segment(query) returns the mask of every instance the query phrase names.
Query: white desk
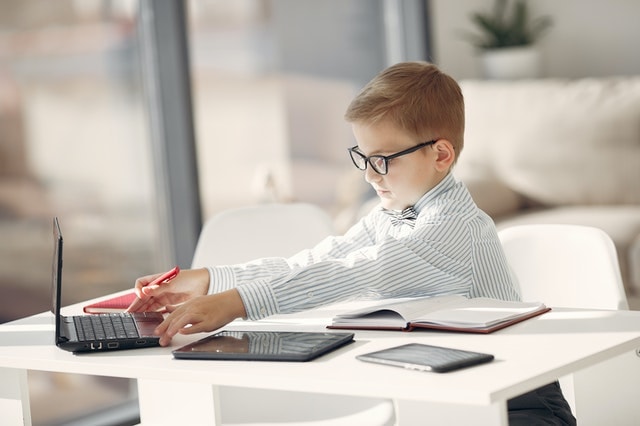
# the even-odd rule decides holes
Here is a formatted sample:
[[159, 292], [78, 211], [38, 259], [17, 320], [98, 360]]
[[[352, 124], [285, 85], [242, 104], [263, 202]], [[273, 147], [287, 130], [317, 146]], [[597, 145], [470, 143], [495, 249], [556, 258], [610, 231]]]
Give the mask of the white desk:
[[[411, 419], [403, 416], [404, 410], [425, 410], [421, 418], [445, 418], [449, 424], [506, 424], [506, 400], [581, 369], [629, 352], [640, 346], [640, 312], [555, 309], [544, 315], [489, 335], [480, 335], [419, 331], [409, 333], [395, 332], [356, 332], [356, 342], [308, 363], [252, 362], [215, 361], [217, 362], [173, 360], [168, 347], [76, 355], [60, 350], [53, 345], [53, 330], [51, 313], [44, 313], [0, 326], [0, 410], [4, 424], [30, 424], [26, 370], [37, 370], [133, 378], [137, 379], [142, 423], [151, 425], [174, 424], [213, 424], [220, 419], [216, 414], [216, 395], [220, 386], [230, 386], [390, 398], [400, 401], [400, 424], [409, 424]], [[361, 362], [354, 358], [358, 354], [406, 343], [419, 342], [491, 353], [497, 358], [492, 363], [447, 374], [425, 373]], [[267, 329], [322, 331], [333, 311], [326, 310], [275, 318], [259, 322], [233, 323], [227, 329]], [[198, 335], [175, 337], [174, 348], [203, 336]], [[79, 305], [66, 310], [66, 314], [79, 312]], [[610, 391], [615, 398], [616, 388]]]

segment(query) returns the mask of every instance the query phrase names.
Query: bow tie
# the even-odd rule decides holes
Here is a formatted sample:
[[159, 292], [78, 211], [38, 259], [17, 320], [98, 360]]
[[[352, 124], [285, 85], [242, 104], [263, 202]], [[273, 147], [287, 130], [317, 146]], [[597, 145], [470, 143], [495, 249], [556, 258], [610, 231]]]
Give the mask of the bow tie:
[[417, 213], [413, 207], [408, 207], [400, 212], [384, 209], [386, 210], [382, 210], [391, 217], [391, 221], [394, 226], [405, 224], [413, 228], [415, 224], [417, 217]]

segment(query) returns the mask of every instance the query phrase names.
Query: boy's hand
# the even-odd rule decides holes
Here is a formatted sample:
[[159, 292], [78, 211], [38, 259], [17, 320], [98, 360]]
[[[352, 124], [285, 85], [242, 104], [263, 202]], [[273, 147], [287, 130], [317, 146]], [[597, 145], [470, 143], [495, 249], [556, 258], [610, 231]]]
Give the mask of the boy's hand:
[[177, 333], [190, 334], [213, 331], [227, 324], [237, 318], [246, 317], [246, 311], [240, 295], [235, 288], [221, 293], [194, 298], [178, 306], [168, 304], [166, 308], [169, 314], [165, 319], [156, 329], [154, 333], [160, 337], [160, 346], [168, 346], [172, 339]]
[[166, 307], [164, 306], [178, 304], [199, 296], [206, 295], [209, 287], [209, 272], [205, 269], [199, 269], [195, 270], [183, 270], [176, 277], [170, 281], [159, 285], [149, 285], [155, 279], [162, 274], [156, 274], [142, 277], [137, 279], [135, 285], [135, 292], [138, 298], [128, 307], [127, 312], [142, 312], [157, 311]]

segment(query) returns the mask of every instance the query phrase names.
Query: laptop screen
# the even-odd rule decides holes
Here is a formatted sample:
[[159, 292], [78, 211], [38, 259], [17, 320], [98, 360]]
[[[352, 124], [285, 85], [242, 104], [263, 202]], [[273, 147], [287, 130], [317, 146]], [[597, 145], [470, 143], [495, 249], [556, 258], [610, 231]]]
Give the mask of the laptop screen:
[[62, 278], [62, 260], [63, 240], [57, 216], [53, 218], [53, 252], [52, 267], [51, 290], [52, 302], [51, 309], [54, 315], [55, 321], [55, 333], [56, 343], [59, 339], [60, 333], [61, 282]]

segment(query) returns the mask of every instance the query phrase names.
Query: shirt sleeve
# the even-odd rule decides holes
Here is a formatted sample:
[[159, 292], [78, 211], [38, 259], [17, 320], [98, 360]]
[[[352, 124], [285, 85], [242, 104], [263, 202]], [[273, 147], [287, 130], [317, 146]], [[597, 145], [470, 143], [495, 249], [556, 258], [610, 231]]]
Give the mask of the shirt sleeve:
[[[326, 304], [357, 297], [407, 297], [446, 294], [468, 294], [471, 283], [469, 268], [459, 262], [460, 256], [451, 256], [439, 247], [447, 247], [431, 239], [428, 235], [433, 226], [416, 224], [416, 229], [396, 235], [388, 229], [389, 221], [378, 214], [372, 214], [357, 224], [342, 237], [330, 237], [311, 250], [302, 252], [289, 259], [277, 261], [271, 259], [233, 267], [236, 286], [243, 300], [248, 319], [258, 319], [278, 313], [292, 313]], [[271, 275], [262, 273], [259, 263], [269, 263], [278, 273]]]

